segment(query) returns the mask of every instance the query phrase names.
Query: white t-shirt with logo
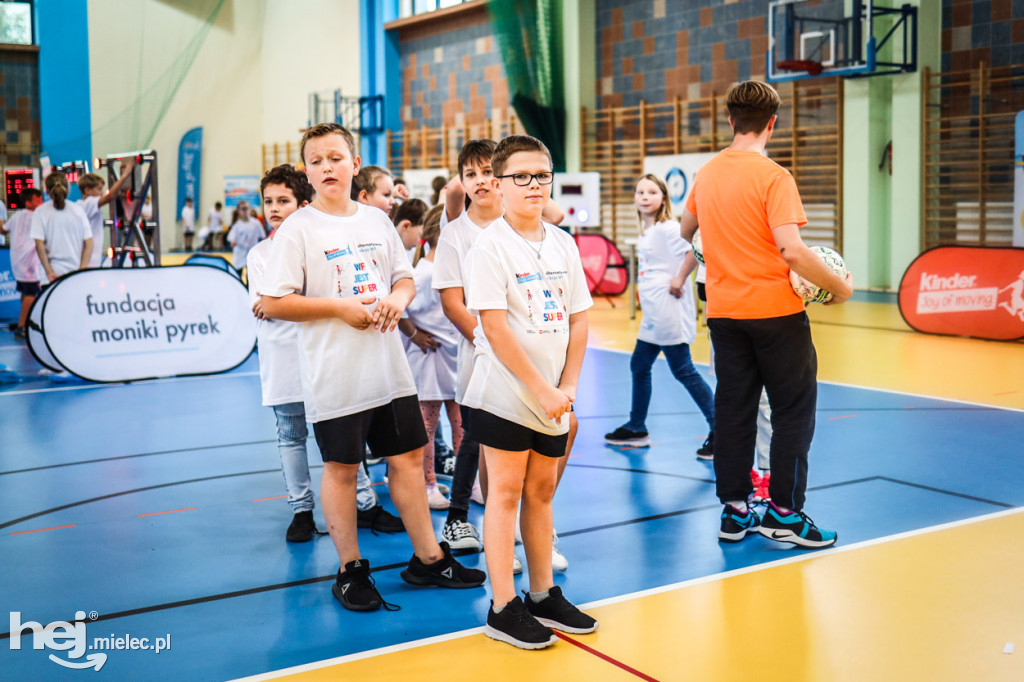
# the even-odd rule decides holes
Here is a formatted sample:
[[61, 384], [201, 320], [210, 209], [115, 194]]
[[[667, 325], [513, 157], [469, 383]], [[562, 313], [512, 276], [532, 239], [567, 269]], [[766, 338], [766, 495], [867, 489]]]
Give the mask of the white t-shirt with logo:
[[195, 230], [195, 209], [185, 204], [181, 210], [181, 218], [183, 225], [183, 234], [192, 234]]
[[[31, 234], [33, 239], [44, 241], [47, 255], [52, 270], [59, 276], [78, 270], [81, 263], [82, 253], [85, 241], [93, 238], [91, 228], [84, 212], [76, 203], [66, 202], [63, 210], [57, 210], [51, 202], [47, 202], [33, 212]], [[49, 280], [45, 271], [41, 267], [39, 272], [41, 284], [48, 284]]]
[[17, 282], [38, 282], [41, 270], [35, 242], [31, 234], [33, 212], [26, 209], [18, 212], [8, 221], [4, 228], [9, 231], [11, 242], [10, 250], [12, 274]]
[[[435, 257], [432, 287], [438, 290], [456, 287], [464, 288], [464, 275], [469, 269], [468, 254], [476, 239], [485, 230], [473, 222], [465, 211], [460, 216], [442, 228]], [[474, 344], [459, 333], [457, 371], [457, 381], [455, 395], [456, 401], [462, 404], [465, 390], [468, 385], [473, 364]]]
[[[300, 367], [298, 329], [300, 323], [283, 320], [257, 320], [257, 334], [262, 400], [263, 406], [273, 406], [304, 401]], [[264, 287], [266, 266], [271, 254], [273, 242], [268, 238], [260, 242], [249, 251], [248, 258], [248, 286], [250, 294], [250, 307], [257, 302]]]
[[103, 259], [104, 229], [102, 212], [98, 202], [100, 197], [96, 196], [90, 196], [80, 199], [77, 203], [82, 209], [89, 221], [93, 242], [93, 250], [90, 259], [89, 267], [100, 267]]
[[208, 224], [210, 233], [215, 234], [221, 231], [223, 224], [223, 217], [222, 212], [214, 208], [210, 210], [208, 217]]
[[457, 364], [459, 340], [463, 338], [456, 328], [444, 314], [441, 303], [440, 292], [431, 286], [435, 267], [435, 263], [423, 258], [412, 268], [417, 295], [407, 309], [408, 317], [416, 327], [432, 334], [442, 346], [425, 354], [416, 344], [409, 343], [406, 348], [407, 355], [417, 388], [420, 400], [451, 400], [455, 398], [457, 378]]
[[691, 245], [680, 236], [680, 226], [677, 221], [662, 221], [642, 231], [636, 244], [639, 264], [637, 280], [639, 296], [643, 315], [638, 334], [639, 339], [649, 343], [663, 346], [694, 343], [696, 332], [696, 312], [693, 289], [688, 280], [683, 287], [681, 298], [674, 298], [669, 292], [669, 284], [681, 267], [687, 253], [692, 250]]
[[[398, 234], [385, 213], [373, 207], [357, 204], [355, 214], [348, 217], [330, 215], [310, 206], [303, 207], [288, 217], [277, 231], [265, 272], [262, 295], [280, 297], [292, 293], [321, 298], [386, 297], [397, 280], [412, 277], [412, 271]], [[383, 334], [372, 327], [359, 331], [338, 318], [299, 323], [300, 360], [308, 381], [311, 399], [307, 404], [307, 418], [314, 423], [361, 412], [387, 404], [395, 399], [416, 394], [416, 388], [397, 329]]]
[[233, 265], [239, 271], [246, 266], [246, 258], [249, 250], [266, 236], [262, 224], [254, 218], [251, 217], [245, 220], [236, 222], [231, 228], [228, 235], [228, 241], [234, 243], [233, 250]]
[[[573, 238], [558, 228], [544, 223], [545, 237], [541, 242], [529, 242], [515, 232], [503, 218], [489, 226], [477, 239], [473, 247], [466, 284], [467, 308], [478, 317], [481, 310], [507, 310], [509, 326], [531, 361], [549, 384], [557, 387], [564, 369], [569, 340], [569, 316], [587, 310], [592, 304], [578, 250]], [[559, 435], [569, 431], [568, 413], [556, 421], [548, 420], [534, 394], [498, 359], [478, 323], [475, 334], [476, 351], [471, 377], [464, 397], [465, 405], [485, 411], [544, 434]]]

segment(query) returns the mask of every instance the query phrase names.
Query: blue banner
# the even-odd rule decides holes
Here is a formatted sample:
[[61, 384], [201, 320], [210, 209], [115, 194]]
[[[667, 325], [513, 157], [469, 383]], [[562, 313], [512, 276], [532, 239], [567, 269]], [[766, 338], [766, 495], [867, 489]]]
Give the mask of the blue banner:
[[179, 146], [177, 200], [175, 216], [177, 220], [181, 220], [181, 212], [187, 198], [191, 198], [196, 217], [199, 217], [201, 176], [202, 127], [196, 127], [185, 133]]
[[0, 320], [17, 320], [20, 312], [20, 304], [21, 294], [15, 290], [16, 283], [11, 267], [10, 249], [0, 249]]
[[1016, 114], [1015, 125], [1014, 188], [1014, 205], [1013, 242], [1014, 246], [1024, 247], [1024, 110]]

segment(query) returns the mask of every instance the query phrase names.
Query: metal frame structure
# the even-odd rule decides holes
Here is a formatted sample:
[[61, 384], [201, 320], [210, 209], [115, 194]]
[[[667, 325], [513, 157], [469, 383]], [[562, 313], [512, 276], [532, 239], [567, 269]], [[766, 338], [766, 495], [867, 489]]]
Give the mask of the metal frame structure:
[[[854, 0], [852, 14], [841, 18], [831, 19], [798, 14], [797, 8], [807, 0], [772, 0], [769, 5], [768, 16], [769, 48], [767, 58], [767, 78], [773, 82], [783, 82], [823, 76], [840, 76], [848, 78], [857, 78], [916, 72], [918, 45], [918, 7], [907, 4], [894, 8], [874, 6], [874, 0]], [[828, 36], [830, 48], [826, 59], [819, 53], [806, 54], [804, 37], [809, 35]], [[897, 61], [879, 61], [878, 54], [898, 32], [902, 39], [902, 58]], [[875, 19], [884, 17], [896, 17], [889, 30], [878, 39], [874, 34]], [[777, 44], [777, 11], [781, 8], [784, 17], [783, 21], [786, 28], [784, 45]], [[797, 69], [779, 69], [786, 60], [803, 68]], [[818, 67], [813, 73], [804, 68], [813, 61]], [[809, 24], [820, 31], [804, 31], [803, 27]], [[788, 58], [779, 59], [780, 53]]]
[[[107, 167], [108, 186], [112, 186], [119, 178], [123, 162], [127, 160], [135, 161], [132, 169], [133, 177], [123, 185], [117, 197], [109, 203], [110, 217], [103, 222], [110, 231], [113, 267], [152, 267], [161, 265], [160, 229], [157, 172], [157, 155], [155, 151], [146, 150], [107, 155], [106, 159], [96, 159], [96, 170]], [[147, 195], [152, 197], [153, 215], [148, 219], [141, 217]], [[145, 229], [153, 229], [152, 247], [146, 242]]]

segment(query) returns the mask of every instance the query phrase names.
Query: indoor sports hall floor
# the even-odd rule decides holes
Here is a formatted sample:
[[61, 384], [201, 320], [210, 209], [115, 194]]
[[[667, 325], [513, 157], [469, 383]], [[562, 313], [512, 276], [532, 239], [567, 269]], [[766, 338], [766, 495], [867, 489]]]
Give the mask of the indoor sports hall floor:
[[[26, 379], [0, 388], [0, 608], [45, 625], [85, 611], [88, 642], [98, 637], [171, 638], [164, 652], [111, 650], [100, 672], [65, 669], [25, 637], [20, 650], [12, 650], [8, 623], [0, 624], [0, 680], [226, 680], [238, 678], [312, 680], [652, 680], [1024, 680], [1024, 393], [1024, 345], [926, 336], [908, 331], [888, 296], [862, 294], [845, 306], [812, 310], [820, 367], [818, 427], [812, 450], [807, 510], [819, 524], [840, 533], [837, 547], [817, 552], [789, 549], [755, 536], [735, 546], [717, 543], [718, 514], [712, 467], [693, 458], [706, 430], [694, 404], [658, 361], [648, 449], [622, 450], [605, 446], [601, 435], [624, 421], [629, 400], [628, 352], [635, 336], [624, 305], [597, 301], [577, 408], [581, 423], [577, 445], [555, 503], [556, 525], [571, 569], [555, 580], [575, 603], [586, 604], [602, 624], [597, 634], [568, 637], [542, 652], [522, 652], [480, 635], [489, 597], [486, 588], [458, 591], [411, 588], [398, 577], [411, 552], [406, 536], [359, 534], [380, 590], [403, 610], [360, 614], [344, 611], [329, 592], [338, 561], [328, 538], [291, 546], [283, 538], [288, 519], [270, 409], [260, 407], [256, 357], [230, 374], [119, 385], [60, 384], [41, 376], [26, 349], [0, 331], [0, 362]], [[698, 362], [707, 362], [706, 337], [693, 351]], [[482, 554], [463, 559], [483, 568]], [[388, 508], [386, 485], [377, 488]], [[311, 439], [311, 462], [320, 459]]]

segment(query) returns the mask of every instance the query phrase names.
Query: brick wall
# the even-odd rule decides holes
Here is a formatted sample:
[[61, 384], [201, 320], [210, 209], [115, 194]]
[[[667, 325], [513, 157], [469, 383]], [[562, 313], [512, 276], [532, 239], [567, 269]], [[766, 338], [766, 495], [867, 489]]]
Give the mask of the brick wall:
[[477, 124], [489, 119], [504, 121], [510, 104], [508, 85], [496, 40], [493, 35], [486, 11], [481, 7], [479, 11], [444, 22], [403, 29], [400, 35], [399, 51], [402, 80], [402, 120], [405, 127]]
[[41, 133], [40, 122], [37, 53], [29, 51], [10, 50], [0, 47], [0, 123], [2, 127], [4, 156], [0, 160], [0, 165], [13, 166], [33, 166], [38, 164], [38, 151]]
[[959, 71], [977, 67], [982, 62], [995, 67], [1024, 64], [1024, 0], [942, 0], [942, 72]]

